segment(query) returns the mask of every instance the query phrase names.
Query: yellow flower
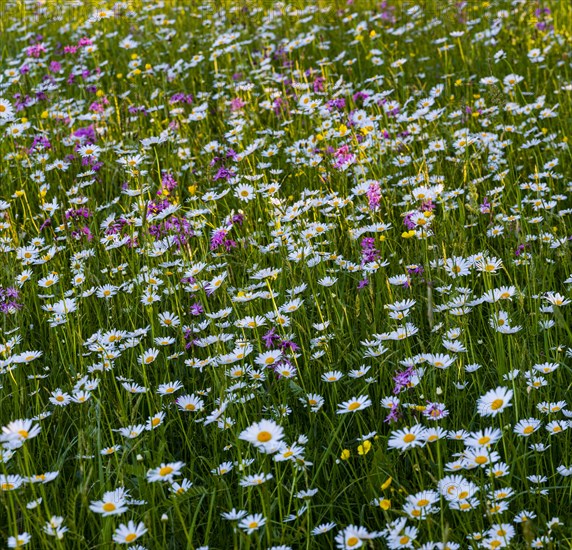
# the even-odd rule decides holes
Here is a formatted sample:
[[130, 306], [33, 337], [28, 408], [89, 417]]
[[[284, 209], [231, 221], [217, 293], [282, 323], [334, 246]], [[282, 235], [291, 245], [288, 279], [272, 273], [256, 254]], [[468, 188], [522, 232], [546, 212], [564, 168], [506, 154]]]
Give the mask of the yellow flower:
[[351, 453], [349, 449], [344, 449], [341, 454], [341, 460], [348, 460], [349, 458]]
[[368, 453], [371, 449], [371, 443], [369, 440], [365, 440], [362, 445], [359, 445], [357, 450], [359, 455], [364, 455]]
[[391, 485], [392, 481], [392, 477], [390, 477], [381, 485], [381, 489], [384, 490], [386, 490]]
[[379, 502], [379, 506], [385, 511], [389, 510], [391, 507], [391, 501], [388, 499], [384, 499]]

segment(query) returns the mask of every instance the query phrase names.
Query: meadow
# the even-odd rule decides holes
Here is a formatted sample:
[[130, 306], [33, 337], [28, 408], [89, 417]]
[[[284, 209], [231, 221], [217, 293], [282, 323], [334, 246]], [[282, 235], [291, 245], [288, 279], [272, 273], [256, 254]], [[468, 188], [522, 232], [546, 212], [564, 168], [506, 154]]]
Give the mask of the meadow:
[[566, 0], [364, 0], [303, 2], [135, 0], [108, 4], [86, 1], [2, 1], [0, 43], [0, 547], [54, 549], [292, 550], [376, 548], [433, 550], [572, 547], [572, 412], [567, 401], [571, 389], [572, 183], [572, 5]]

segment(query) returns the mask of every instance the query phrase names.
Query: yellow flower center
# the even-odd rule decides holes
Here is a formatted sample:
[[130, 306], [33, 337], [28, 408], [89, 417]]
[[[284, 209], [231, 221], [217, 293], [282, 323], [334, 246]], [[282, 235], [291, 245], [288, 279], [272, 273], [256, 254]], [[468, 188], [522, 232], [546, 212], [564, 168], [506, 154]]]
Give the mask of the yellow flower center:
[[116, 506], [114, 503], [108, 502], [102, 506], [102, 509], [106, 512], [113, 512], [115, 509], [116, 511]]
[[491, 409], [496, 411], [502, 407], [504, 403], [503, 399], [495, 399], [491, 404]]
[[190, 403], [186, 405], [185, 406], [185, 410], [192, 411], [194, 411], [196, 408], [194, 404]]
[[168, 475], [172, 473], [173, 472], [173, 468], [169, 466], [165, 466], [159, 469], [159, 475], [163, 477]]
[[137, 537], [137, 534], [135, 533], [129, 533], [125, 538], [125, 542], [129, 543], [134, 541]]
[[530, 425], [528, 426], [527, 426], [523, 429], [523, 433], [527, 435], [528, 435], [534, 432], [534, 427]]
[[417, 437], [413, 434], [409, 434], [411, 433], [407, 434], [403, 437], [403, 441], [406, 443], [410, 443], [413, 442], [416, 438]]
[[482, 455], [475, 458], [475, 462], [480, 465], [484, 464], [488, 462], [488, 458], [486, 456], [482, 456]]
[[358, 402], [353, 402], [348, 406], [348, 410], [353, 411], [359, 408], [360, 407], [360, 403]]
[[402, 546], [403, 545], [407, 544], [410, 540], [410, 537], [409, 537], [405, 535], [399, 539], [399, 542]]
[[482, 436], [478, 441], [479, 445], [485, 445], [490, 442], [491, 438], [487, 436]]
[[25, 439], [26, 438], [29, 436], [29, 432], [25, 430], [19, 430], [18, 433], [21, 437]]
[[266, 431], [261, 431], [257, 436], [257, 440], [264, 443], [269, 441], [272, 439], [272, 435], [270, 432]]
[[349, 548], [350, 547], [354, 546], [359, 543], [359, 538], [354, 536], [351, 537], [346, 540], [346, 544]]
[[417, 502], [419, 503], [417, 503], [419, 507], [424, 507], [428, 505], [429, 504], [429, 500], [426, 499], [422, 499]]

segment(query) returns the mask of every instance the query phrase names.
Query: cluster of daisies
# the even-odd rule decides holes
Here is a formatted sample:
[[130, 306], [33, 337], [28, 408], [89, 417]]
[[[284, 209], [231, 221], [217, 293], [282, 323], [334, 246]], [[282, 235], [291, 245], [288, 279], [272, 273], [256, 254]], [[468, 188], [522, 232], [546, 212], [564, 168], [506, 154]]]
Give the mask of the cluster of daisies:
[[290, 549], [313, 546], [343, 550], [372, 547], [437, 549], [555, 547], [567, 541], [570, 486], [568, 376], [572, 347], [567, 345], [572, 266], [566, 118], [571, 111], [570, 50], [565, 8], [516, 0], [430, 4], [393, 2], [295, 6], [279, 2], [217, 8], [213, 2], [178, 3], [140, 0], [95, 8], [89, 1], [63, 5], [26, 1], [27, 12], [7, 10], [3, 29], [8, 39], [0, 68], [0, 254], [0, 493], [6, 514], [0, 515], [0, 538], [9, 548], [128, 545], [134, 549], [166, 547]]

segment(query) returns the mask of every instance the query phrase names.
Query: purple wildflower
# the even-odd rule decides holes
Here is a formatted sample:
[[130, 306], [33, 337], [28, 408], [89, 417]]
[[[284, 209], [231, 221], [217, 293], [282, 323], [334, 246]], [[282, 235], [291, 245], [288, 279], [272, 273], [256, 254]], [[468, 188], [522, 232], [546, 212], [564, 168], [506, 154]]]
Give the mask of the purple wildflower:
[[379, 208], [381, 200], [381, 191], [380, 186], [378, 182], [373, 182], [375, 183], [371, 183], [366, 194], [368, 199], [368, 205], [371, 211], [375, 211]]
[[358, 284], [357, 289], [360, 290], [368, 286], [369, 285], [369, 281], [366, 277], [358, 282]]
[[406, 389], [411, 382], [414, 372], [413, 367], [408, 367], [405, 371], [401, 371], [396, 374], [393, 378], [395, 385], [393, 392], [395, 394], [399, 394], [402, 390]]

